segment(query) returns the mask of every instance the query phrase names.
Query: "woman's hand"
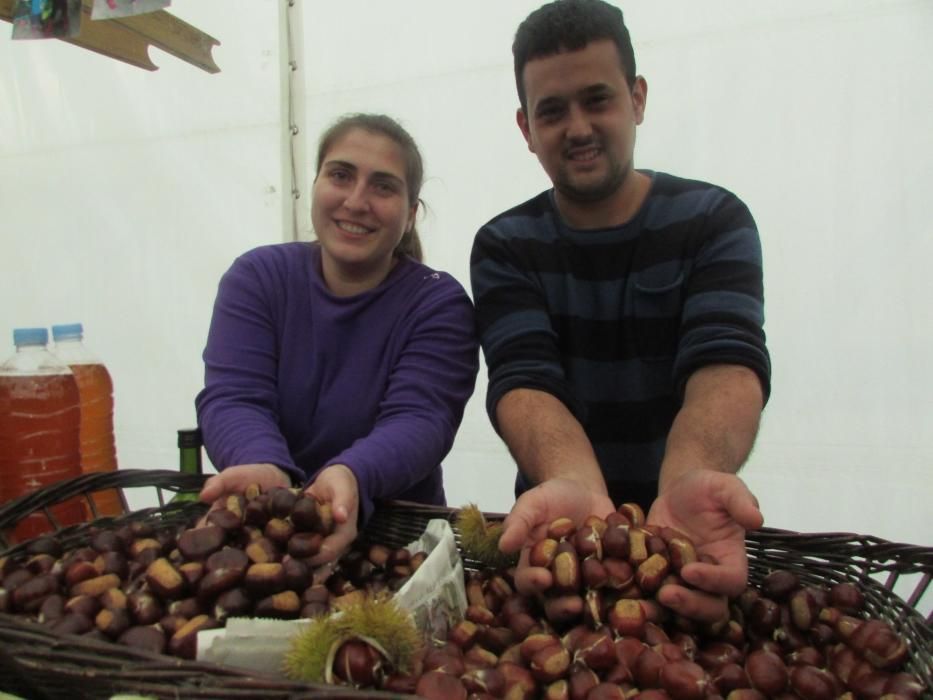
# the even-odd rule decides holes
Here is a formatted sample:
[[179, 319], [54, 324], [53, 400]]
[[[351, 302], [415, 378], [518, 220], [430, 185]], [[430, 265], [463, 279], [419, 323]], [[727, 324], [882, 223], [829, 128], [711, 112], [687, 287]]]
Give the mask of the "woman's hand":
[[309, 561], [314, 566], [339, 559], [356, 538], [359, 501], [357, 480], [354, 474], [346, 465], [335, 464], [327, 467], [319, 472], [306, 492], [314, 496], [318, 501], [330, 504], [335, 523], [334, 532], [323, 540], [320, 552]]
[[241, 493], [252, 484], [257, 484], [263, 492], [276, 487], [291, 487], [291, 478], [282, 470], [273, 464], [263, 463], [261, 464], [248, 464], [232, 466], [209, 478], [205, 483], [200, 493], [200, 498], [202, 502], [215, 504], [228, 494]]
[[658, 593], [658, 601], [684, 616], [703, 621], [716, 622], [728, 615], [727, 597], [739, 595], [746, 586], [748, 568], [745, 541], [745, 530], [759, 528], [764, 521], [757, 500], [740, 478], [734, 475], [710, 470], [693, 470], [680, 477], [656, 499], [647, 517], [647, 524], [677, 528], [691, 538], [699, 554], [709, 556], [715, 563], [698, 562], [684, 566], [679, 576], [694, 589], [673, 585], [663, 586]]

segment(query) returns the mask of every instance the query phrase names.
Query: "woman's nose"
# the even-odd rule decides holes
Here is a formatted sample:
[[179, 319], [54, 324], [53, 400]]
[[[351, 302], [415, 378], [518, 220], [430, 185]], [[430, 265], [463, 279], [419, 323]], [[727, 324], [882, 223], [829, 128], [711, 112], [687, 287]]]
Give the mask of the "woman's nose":
[[355, 211], [366, 211], [369, 207], [369, 203], [366, 191], [365, 184], [361, 184], [355, 186], [348, 192], [344, 201], [344, 206], [348, 209]]

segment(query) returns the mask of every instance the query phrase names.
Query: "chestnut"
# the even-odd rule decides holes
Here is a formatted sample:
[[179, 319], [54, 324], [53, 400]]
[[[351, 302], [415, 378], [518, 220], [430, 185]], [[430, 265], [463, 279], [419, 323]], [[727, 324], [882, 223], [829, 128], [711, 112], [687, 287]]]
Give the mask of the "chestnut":
[[[58, 591], [58, 580], [51, 574], [44, 574], [33, 577], [26, 571], [28, 578], [24, 582], [11, 589], [11, 606], [13, 610], [30, 613], [39, 610], [46, 597]], [[11, 574], [5, 581], [6, 582], [15, 574]]]
[[558, 643], [541, 649], [535, 653], [530, 662], [530, 669], [534, 678], [543, 683], [550, 683], [564, 676], [569, 668], [571, 659], [569, 652]]
[[459, 678], [437, 671], [429, 671], [419, 678], [415, 690], [417, 695], [428, 700], [466, 700], [468, 694], [466, 688]]
[[791, 667], [789, 674], [790, 687], [804, 700], [832, 700], [837, 697], [839, 690], [838, 683], [831, 673], [823, 669], [806, 665], [796, 665]]
[[708, 679], [704, 670], [697, 664], [686, 659], [677, 661], [672, 661], [663, 666], [659, 676], [661, 685], [668, 694], [676, 700], [702, 700], [706, 695]]
[[850, 582], [842, 582], [834, 585], [829, 589], [829, 604], [847, 614], [857, 614], [862, 611], [864, 604], [864, 596], [858, 587], [854, 584]]
[[201, 630], [215, 628], [217, 623], [208, 615], [198, 615], [187, 622], [174, 632], [168, 642], [169, 651], [174, 655], [186, 659], [195, 659], [197, 650], [197, 633]]
[[[226, 591], [220, 594], [215, 601], [213, 611], [213, 616], [219, 621], [223, 621], [230, 617], [236, 617], [249, 615], [253, 608], [253, 601], [242, 588], [237, 587]], [[326, 612], [328, 607], [324, 603], [322, 612]], [[312, 615], [302, 615], [308, 617]]]
[[627, 502], [619, 506], [617, 510], [621, 514], [626, 516], [631, 525], [635, 527], [640, 527], [645, 524], [645, 515], [641, 506], [633, 502]]
[[[291, 556], [301, 559], [312, 557], [318, 554], [324, 538], [320, 533], [312, 532], [296, 532], [287, 541], [286, 549]], [[370, 565], [376, 566], [377, 565], [369, 560]]]
[[644, 637], [646, 626], [645, 611], [638, 600], [630, 599], [619, 599], [612, 608], [609, 615], [609, 624], [618, 635], [626, 637], [633, 637], [640, 639]]
[[124, 609], [117, 608], [113, 609], [104, 608], [98, 612], [95, 618], [95, 626], [110, 638], [116, 639], [131, 626], [131, 621], [128, 612]]
[[226, 539], [226, 531], [216, 525], [208, 525], [198, 528], [188, 529], [182, 532], [177, 541], [178, 548], [187, 560], [200, 560], [205, 559], [211, 554], [221, 548]]
[[778, 602], [782, 602], [788, 599], [793, 591], [799, 587], [799, 580], [796, 574], [788, 570], [782, 569], [778, 569], [770, 572], [765, 576], [761, 583], [761, 591], [764, 596]]
[[287, 590], [270, 595], [258, 601], [255, 606], [254, 612], [256, 616], [288, 619], [297, 617], [301, 607], [301, 602], [298, 596], [294, 591]]
[[185, 589], [186, 582], [184, 577], [179, 572], [165, 557], [156, 560], [148, 567], [145, 574], [147, 583], [152, 591], [164, 598], [171, 599], [179, 597]]
[[499, 697], [505, 692], [505, 679], [502, 673], [496, 668], [476, 668], [478, 669], [468, 670], [461, 676], [461, 680], [466, 689], [470, 693], [485, 693], [494, 697]]
[[584, 599], [578, 595], [572, 594], [554, 596], [547, 599], [544, 604], [545, 615], [548, 621], [559, 626], [564, 626], [579, 621], [583, 613], [584, 607]]
[[586, 668], [573, 670], [569, 678], [569, 695], [572, 700], [585, 700], [592, 689], [599, 685], [600, 680], [596, 673], [590, 669]]
[[161, 653], [165, 650], [166, 644], [166, 639], [163, 631], [151, 625], [130, 627], [118, 637], [118, 642], [131, 647], [141, 649], [155, 653]]
[[239, 529], [242, 525], [242, 514], [234, 512], [228, 509], [224, 508], [210, 511], [207, 516], [207, 522], [217, 526], [226, 531], [233, 531]]
[[474, 644], [463, 654], [464, 665], [467, 671], [481, 669], [490, 669], [495, 667], [499, 661], [499, 657], [494, 653], [478, 644]]
[[81, 635], [91, 630], [94, 626], [93, 620], [79, 613], [66, 613], [65, 615], [50, 623], [49, 629], [57, 634], [74, 634]]
[[570, 700], [569, 682], [564, 679], [560, 679], [551, 683], [544, 689], [543, 700]]
[[552, 538], [544, 538], [536, 543], [529, 552], [529, 559], [528, 563], [532, 566], [541, 567], [550, 567], [557, 553], [558, 541]]
[[635, 580], [641, 591], [649, 595], [655, 592], [659, 589], [664, 578], [667, 574], [670, 566], [668, 561], [662, 554], [656, 553], [650, 555], [646, 560], [639, 565], [635, 572]]
[[[626, 700], [626, 695], [620, 686], [614, 683], [602, 682], [593, 687], [587, 695], [587, 700]], [[645, 693], [640, 693], [638, 697], [645, 698]]]
[[618, 653], [612, 638], [607, 632], [591, 632], [586, 635], [575, 650], [573, 655], [574, 661], [581, 660], [588, 668], [598, 671], [604, 671], [620, 665]]
[[775, 695], [785, 689], [788, 679], [788, 674], [786, 666], [780, 656], [770, 651], [758, 650], [748, 654], [745, 663], [745, 670], [753, 687], [768, 695]]
[[553, 576], [553, 589], [560, 593], [574, 593], [579, 590], [581, 582], [581, 577], [579, 560], [575, 552], [571, 551], [564, 551], [557, 554], [552, 562], [551, 569]]
[[292, 514], [294, 507], [299, 500], [299, 495], [290, 488], [282, 487], [275, 487], [268, 490], [267, 512], [274, 518], [284, 519]]

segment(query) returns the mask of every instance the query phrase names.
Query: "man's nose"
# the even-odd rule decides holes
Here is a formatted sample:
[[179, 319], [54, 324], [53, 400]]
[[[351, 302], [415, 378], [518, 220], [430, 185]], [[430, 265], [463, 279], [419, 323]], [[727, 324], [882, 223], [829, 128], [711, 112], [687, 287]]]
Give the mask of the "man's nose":
[[571, 139], [584, 139], [590, 137], [593, 132], [592, 125], [585, 111], [578, 105], [571, 105], [569, 109], [567, 131], [567, 137]]

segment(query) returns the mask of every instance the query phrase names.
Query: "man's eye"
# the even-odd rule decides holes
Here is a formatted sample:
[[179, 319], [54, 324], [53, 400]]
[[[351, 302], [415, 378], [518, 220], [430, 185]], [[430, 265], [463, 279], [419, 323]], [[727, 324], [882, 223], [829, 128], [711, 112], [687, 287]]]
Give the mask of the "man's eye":
[[561, 115], [563, 111], [560, 107], [549, 107], [538, 110], [537, 115], [539, 119], [546, 121], [550, 121], [558, 119]]

